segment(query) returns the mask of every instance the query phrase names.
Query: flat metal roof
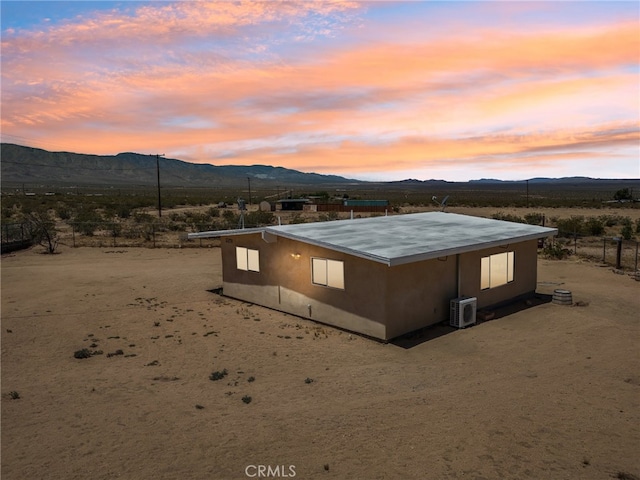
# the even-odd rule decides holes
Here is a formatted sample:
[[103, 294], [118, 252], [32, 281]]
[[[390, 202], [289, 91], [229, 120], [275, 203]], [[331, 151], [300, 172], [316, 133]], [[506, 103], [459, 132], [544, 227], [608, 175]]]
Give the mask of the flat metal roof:
[[190, 234], [188, 238], [201, 238], [264, 232], [364, 258], [391, 266], [447, 256], [556, 235], [557, 229], [464, 215], [441, 212], [422, 213], [363, 218], [359, 219], [284, 225], [242, 230], [231, 230]]

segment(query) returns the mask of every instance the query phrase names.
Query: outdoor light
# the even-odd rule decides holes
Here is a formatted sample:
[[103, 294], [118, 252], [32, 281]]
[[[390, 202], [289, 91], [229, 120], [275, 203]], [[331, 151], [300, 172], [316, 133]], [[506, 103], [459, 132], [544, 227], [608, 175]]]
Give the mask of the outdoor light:
[[301, 255], [298, 253], [291, 253], [291, 257], [295, 259], [296, 260], [298, 260], [299, 259]]

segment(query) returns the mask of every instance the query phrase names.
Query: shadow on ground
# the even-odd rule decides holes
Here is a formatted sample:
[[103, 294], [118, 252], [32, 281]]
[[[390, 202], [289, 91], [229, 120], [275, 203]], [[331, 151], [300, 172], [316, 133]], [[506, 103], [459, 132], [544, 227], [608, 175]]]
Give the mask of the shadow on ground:
[[[490, 309], [481, 309], [478, 313], [475, 326], [489, 321], [493, 321], [542, 304], [549, 303], [552, 301], [552, 295], [544, 294], [535, 294], [535, 296], [522, 300], [515, 301], [494, 307]], [[443, 322], [410, 333], [397, 338], [388, 343], [406, 349], [412, 348], [426, 342], [440, 337], [456, 331], [457, 328], [450, 326], [448, 322]]]

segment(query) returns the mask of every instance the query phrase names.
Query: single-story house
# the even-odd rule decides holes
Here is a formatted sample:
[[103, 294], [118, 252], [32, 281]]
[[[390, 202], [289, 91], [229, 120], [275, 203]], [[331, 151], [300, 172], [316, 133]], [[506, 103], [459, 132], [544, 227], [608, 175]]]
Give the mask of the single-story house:
[[189, 238], [221, 237], [221, 247], [224, 295], [271, 308], [383, 340], [389, 340], [409, 332], [450, 319], [451, 300], [474, 297], [477, 308], [489, 307], [534, 294], [537, 282], [537, 240], [557, 234], [557, 229], [442, 212], [422, 213], [211, 232], [189, 233]]

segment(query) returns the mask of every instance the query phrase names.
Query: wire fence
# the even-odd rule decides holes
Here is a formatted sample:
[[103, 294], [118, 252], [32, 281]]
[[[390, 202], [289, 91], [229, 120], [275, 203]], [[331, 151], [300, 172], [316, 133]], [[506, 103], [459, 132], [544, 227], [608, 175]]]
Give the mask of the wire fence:
[[[156, 221], [139, 223], [99, 222], [79, 222], [59, 223], [55, 228], [59, 245], [74, 247], [115, 247], [176, 248], [208, 248], [220, 245], [220, 240], [214, 238], [188, 239], [187, 232], [196, 232], [223, 229], [225, 225], [211, 224], [178, 224], [170, 222]], [[593, 261], [612, 266], [621, 270], [637, 271], [640, 266], [639, 259], [640, 242], [619, 237], [602, 237], [560, 232], [559, 236], [545, 242], [552, 252], [561, 256], [573, 255]], [[36, 242], [27, 223], [3, 223], [0, 229], [2, 249], [2, 253], [25, 248]], [[233, 226], [226, 228], [237, 228]]]
[[96, 224], [84, 222], [71, 222], [66, 226], [58, 229], [59, 243], [73, 247], [134, 247], [157, 248], [175, 248], [210, 247], [219, 245], [219, 239], [210, 239], [188, 240], [186, 230], [195, 232], [209, 229], [207, 225], [193, 225], [187, 228], [173, 226], [167, 223], [155, 222], [132, 225], [124, 225], [120, 223], [104, 223]]
[[572, 235], [567, 238], [560, 237], [554, 238], [551, 242], [555, 248], [555, 252], [565, 255], [573, 255], [593, 261], [612, 266], [620, 270], [626, 270], [637, 271], [639, 266], [639, 252], [640, 242], [633, 240], [629, 240], [618, 237], [598, 237], [578, 235]]

